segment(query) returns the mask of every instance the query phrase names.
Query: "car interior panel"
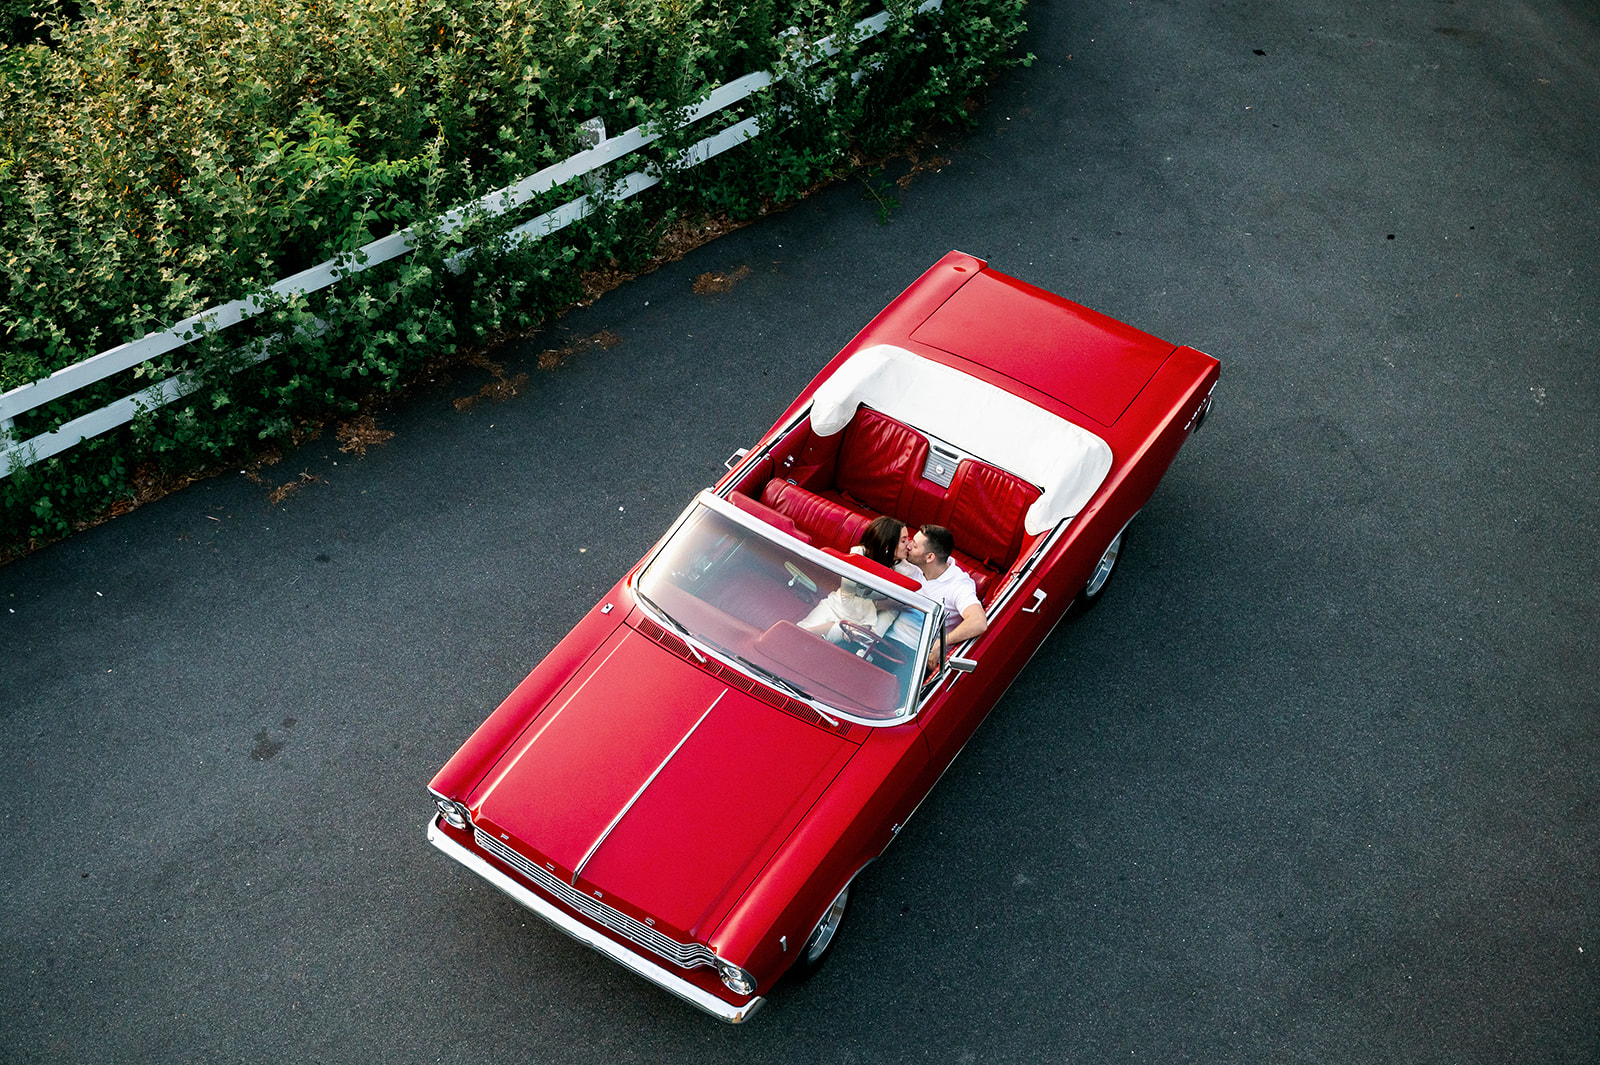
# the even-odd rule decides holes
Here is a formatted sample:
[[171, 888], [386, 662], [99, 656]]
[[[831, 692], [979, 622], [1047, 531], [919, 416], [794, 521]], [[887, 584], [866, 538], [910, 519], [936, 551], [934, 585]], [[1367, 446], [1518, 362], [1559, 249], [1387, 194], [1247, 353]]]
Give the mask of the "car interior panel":
[[763, 630], [740, 619], [694, 593], [668, 581], [663, 581], [653, 589], [651, 598], [667, 614], [712, 643], [735, 651], [750, 646]]
[[[659, 607], [721, 650], [783, 675], [804, 679], [807, 689], [828, 703], [868, 717], [892, 717], [899, 711], [905, 692], [903, 678], [869, 656], [835, 644], [796, 625], [818, 601], [839, 586], [839, 576], [821, 568], [804, 571], [811, 584], [784, 580], [782, 564], [753, 552], [739, 552], [694, 578], [684, 574], [652, 584], [651, 595]], [[882, 615], [883, 629], [894, 619], [892, 610]]]
[[772, 625], [753, 642], [751, 659], [759, 664], [765, 660], [787, 673], [795, 673], [808, 677], [808, 687], [830, 704], [871, 716], [892, 717], [901, 702], [902, 684], [899, 678], [848, 649], [818, 638], [789, 621], [781, 621]]

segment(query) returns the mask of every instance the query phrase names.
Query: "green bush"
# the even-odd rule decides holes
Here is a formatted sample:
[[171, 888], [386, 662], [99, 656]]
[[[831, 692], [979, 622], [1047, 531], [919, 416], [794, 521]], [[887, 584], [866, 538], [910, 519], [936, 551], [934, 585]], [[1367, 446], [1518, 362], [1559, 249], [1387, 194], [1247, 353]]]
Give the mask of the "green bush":
[[[965, 99], [1001, 65], [1021, 30], [1021, 0], [948, 0], [943, 11], [914, 16], [912, 6], [891, 2], [899, 17], [877, 38], [851, 40], [851, 26], [879, 5], [791, 0], [278, 0], [110, 0], [78, 8], [0, 0], [0, 76], [0, 392], [223, 303], [408, 225], [418, 227], [419, 250], [130, 371], [17, 418], [16, 436], [23, 439], [175, 374], [195, 387], [185, 399], [141, 416], [132, 426], [0, 480], [0, 547], [60, 535], [129, 492], [130, 469], [154, 462], [178, 470], [293, 437], [298, 422], [350, 409], [372, 389], [395, 390], [424, 360], [537, 321], [575, 297], [579, 272], [617, 258], [648, 256], [664, 221], [686, 211], [749, 213], [793, 199], [861, 154], [886, 153], [932, 122], [961, 120]], [[668, 124], [712, 87], [758, 69], [782, 76], [748, 105], [664, 137], [651, 154], [669, 180], [647, 197], [612, 205], [552, 239], [445, 264], [469, 247], [501, 247], [500, 233], [581, 191], [556, 190], [506, 217], [478, 216], [448, 235], [429, 220], [580, 150], [577, 124], [598, 115], [613, 133], [647, 121]], [[752, 113], [763, 117], [762, 139], [689, 171], [674, 166], [686, 145]], [[831, 33], [845, 45], [839, 54], [809, 67], [799, 61], [809, 43]], [[254, 366], [247, 355], [264, 344], [274, 355]]]

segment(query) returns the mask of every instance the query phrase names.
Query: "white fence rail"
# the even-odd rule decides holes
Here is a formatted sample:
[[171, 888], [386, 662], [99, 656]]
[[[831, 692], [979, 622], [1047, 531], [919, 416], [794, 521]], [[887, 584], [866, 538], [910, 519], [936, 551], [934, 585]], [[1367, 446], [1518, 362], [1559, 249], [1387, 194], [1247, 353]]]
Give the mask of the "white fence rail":
[[[334, 286], [340, 279], [403, 256], [416, 246], [410, 227], [277, 282], [261, 293], [206, 309], [162, 331], [116, 347], [0, 395], [0, 432], [9, 437], [19, 415], [262, 313], [274, 299], [312, 293]], [[140, 412], [172, 403], [196, 387], [177, 375], [65, 423], [58, 428], [18, 442], [0, 438], [0, 479], [17, 469], [51, 457], [132, 420]], [[540, 194], [638, 151], [662, 137], [667, 130], [640, 125], [439, 218], [435, 222], [447, 234], [459, 230], [473, 214], [500, 215], [516, 209]], [[688, 111], [680, 129], [742, 101], [773, 83], [772, 74], [758, 71], [718, 87]], [[502, 240], [541, 239], [592, 213], [597, 205], [585, 194], [515, 228]], [[753, 116], [692, 145], [676, 163], [683, 167], [695, 166], [761, 133], [759, 119]], [[661, 182], [660, 173], [644, 168], [616, 181], [608, 195], [616, 199], [627, 199]], [[874, 36], [888, 26], [892, 13], [885, 11], [855, 24], [857, 37]], [[830, 36], [810, 44], [804, 66], [837, 53], [841, 45]], [[941, 8], [942, 0], [924, 0], [917, 13]], [[271, 358], [270, 349], [262, 344], [253, 355], [254, 362]]]

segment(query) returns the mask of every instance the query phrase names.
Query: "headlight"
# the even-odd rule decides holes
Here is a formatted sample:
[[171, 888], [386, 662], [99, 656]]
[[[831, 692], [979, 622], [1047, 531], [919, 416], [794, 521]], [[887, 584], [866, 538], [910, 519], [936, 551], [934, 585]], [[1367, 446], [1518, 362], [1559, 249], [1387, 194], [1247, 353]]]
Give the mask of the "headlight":
[[458, 829], [464, 830], [470, 827], [471, 821], [468, 809], [463, 804], [441, 797], [436, 799], [436, 805], [440, 814], [448, 824]]
[[746, 971], [739, 967], [719, 960], [717, 964], [723, 982], [733, 992], [740, 995], [750, 995], [755, 991], [756, 985], [755, 978]]

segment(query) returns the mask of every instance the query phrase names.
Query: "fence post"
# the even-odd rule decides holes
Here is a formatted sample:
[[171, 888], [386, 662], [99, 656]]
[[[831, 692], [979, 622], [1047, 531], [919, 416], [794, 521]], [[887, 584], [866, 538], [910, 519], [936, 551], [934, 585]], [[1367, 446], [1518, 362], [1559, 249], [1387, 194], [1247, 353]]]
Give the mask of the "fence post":
[[[581, 123], [578, 128], [578, 140], [586, 150], [598, 147], [608, 138], [603, 117], [596, 116]], [[582, 186], [589, 197], [597, 199], [606, 185], [605, 172], [608, 167], [600, 166], [591, 170], [582, 177]]]

